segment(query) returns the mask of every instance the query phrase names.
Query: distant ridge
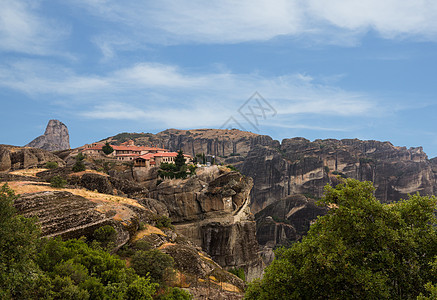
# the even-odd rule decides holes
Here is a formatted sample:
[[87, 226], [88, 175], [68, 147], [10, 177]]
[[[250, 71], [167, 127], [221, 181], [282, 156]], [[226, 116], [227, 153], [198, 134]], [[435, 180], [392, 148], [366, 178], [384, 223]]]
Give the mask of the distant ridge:
[[49, 121], [44, 134], [36, 138], [25, 146], [30, 147], [38, 148], [50, 151], [70, 149], [69, 134], [67, 126], [63, 123], [58, 120], [53, 119]]

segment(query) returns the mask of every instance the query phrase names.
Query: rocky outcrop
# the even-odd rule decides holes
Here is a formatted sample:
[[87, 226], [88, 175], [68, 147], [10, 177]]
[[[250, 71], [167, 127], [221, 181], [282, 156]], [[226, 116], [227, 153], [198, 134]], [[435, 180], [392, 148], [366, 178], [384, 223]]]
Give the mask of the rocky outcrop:
[[256, 222], [256, 232], [257, 238], [262, 250], [264, 262], [269, 265], [273, 258], [273, 249], [280, 245], [288, 246], [291, 242], [299, 240], [307, 233], [313, 221], [320, 215], [326, 214], [328, 208], [317, 206], [314, 200], [308, 199], [302, 195], [294, 195], [277, 201], [258, 212], [255, 216]]
[[66, 125], [58, 120], [50, 120], [47, 126], [44, 134], [36, 138], [25, 146], [30, 147], [38, 148], [50, 151], [62, 150], [70, 148], [69, 137], [68, 129]]
[[303, 138], [285, 139], [279, 149], [273, 149], [269, 147], [261, 146], [254, 147], [245, 160], [241, 169], [243, 173], [254, 178], [254, 186], [253, 193], [254, 203], [251, 209], [258, 211], [282, 198], [296, 194], [303, 194], [311, 198], [316, 199], [322, 196], [324, 185], [339, 181], [335, 177], [339, 176], [371, 181], [376, 189], [375, 196], [382, 202], [397, 201], [411, 193], [419, 192], [424, 195], [435, 194], [437, 186], [431, 164], [421, 147], [415, 148], [396, 147], [387, 142], [352, 140], [318, 140], [311, 142]]
[[5, 145], [0, 145], [0, 171], [5, 171], [38, 167], [42, 167], [48, 162], [57, 162], [60, 167], [65, 165], [64, 161], [57, 156], [47, 151], [41, 149], [20, 147]]
[[258, 246], [255, 236], [256, 227], [249, 208], [250, 200], [249, 196], [252, 185], [252, 180], [228, 169], [213, 166], [198, 169], [198, 175], [185, 180], [167, 180], [158, 185], [155, 190], [150, 191], [151, 196], [166, 205], [172, 222], [176, 226], [176, 231], [182, 234], [198, 245], [223, 267], [228, 268], [234, 267], [245, 269], [248, 280], [261, 276], [263, 267], [262, 262], [257, 252]]
[[30, 193], [22, 195], [13, 203], [18, 212], [26, 217], [37, 217], [42, 229], [42, 235], [46, 237], [51, 237], [60, 236], [64, 238], [78, 238], [82, 236], [92, 237], [95, 230], [104, 225], [111, 225], [117, 230], [116, 249], [125, 244], [132, 236], [142, 218], [153, 215], [145, 209], [139, 206], [121, 205], [122, 204], [115, 205], [105, 202], [90, 201], [89, 199], [64, 191], [45, 191], [43, 192]]

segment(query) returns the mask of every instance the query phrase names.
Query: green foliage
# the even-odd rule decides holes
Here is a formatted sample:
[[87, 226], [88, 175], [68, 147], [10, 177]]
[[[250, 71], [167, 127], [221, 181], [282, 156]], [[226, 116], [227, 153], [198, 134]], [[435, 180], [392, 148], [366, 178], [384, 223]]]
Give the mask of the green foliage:
[[240, 153], [231, 153], [230, 156], [240, 156]]
[[48, 169], [54, 169], [58, 168], [58, 163], [56, 162], [48, 161], [50, 162], [46, 162], [45, 167]]
[[107, 142], [106, 143], [102, 148], [102, 152], [103, 150], [104, 154], [108, 155], [112, 153], [114, 150], [112, 146]]
[[187, 292], [179, 288], [175, 287], [170, 287], [172, 288], [168, 288], [165, 293], [155, 298], [158, 300], [188, 300], [192, 299], [192, 295]]
[[233, 171], [240, 172], [235, 166], [231, 165], [226, 165], [226, 167]]
[[245, 273], [243, 268], [232, 268], [227, 271], [233, 274], [241, 279], [245, 281]]
[[106, 248], [110, 243], [114, 243], [116, 238], [117, 234], [116, 230], [111, 226], [109, 225], [105, 225], [95, 230], [93, 235], [95, 240], [101, 244], [102, 246]]
[[188, 164], [188, 169], [190, 172], [190, 176], [194, 176], [196, 173], [197, 166], [195, 165], [190, 164], [189, 166]]
[[104, 251], [90, 248], [83, 240], [75, 240], [63, 241], [57, 238], [39, 240], [40, 230], [35, 221], [16, 214], [12, 204], [16, 197], [13, 192], [8, 186], [4, 184], [0, 189], [0, 299], [125, 299], [151, 299], [157, 286], [147, 278], [139, 277], [132, 268], [127, 268], [125, 262]]
[[42, 240], [37, 258], [37, 262], [42, 271], [49, 275], [52, 285], [50, 295], [55, 299], [150, 299], [158, 285], [151, 283], [149, 278], [140, 278], [131, 268], [127, 268], [125, 262], [102, 250], [90, 248], [83, 240], [73, 240], [63, 241], [59, 239]]
[[360, 182], [356, 180], [347, 179], [334, 188], [329, 186], [325, 187], [325, 197], [319, 203], [332, 207], [328, 214], [318, 218], [302, 241], [294, 244], [291, 248], [275, 250], [276, 258], [266, 270], [263, 279], [251, 284], [246, 294], [246, 299], [318, 299], [322, 298], [339, 299], [411, 299], [421, 295], [433, 295], [437, 281], [435, 262], [437, 255], [437, 224], [435, 214], [437, 199], [433, 197], [422, 197], [418, 194], [397, 203], [381, 204], [373, 195], [374, 188], [370, 182]]
[[332, 174], [334, 175], [338, 175], [342, 178], [346, 179], [347, 177], [344, 173], [337, 171], [333, 171]]
[[175, 159], [175, 163], [176, 167], [177, 170], [181, 170], [186, 164], [185, 162], [185, 158], [182, 150], [179, 150], [177, 155]]
[[324, 170], [327, 175], [330, 171], [330, 168], [328, 166], [324, 166]]
[[174, 272], [173, 268], [174, 264], [174, 261], [172, 257], [158, 250], [154, 249], [153, 250], [143, 251], [141, 250], [136, 252], [132, 258], [131, 261], [132, 268], [141, 276], [150, 276], [152, 281], [160, 284], [164, 284], [172, 279]]
[[158, 170], [158, 175], [162, 178], [176, 179], [180, 178], [183, 179], [187, 177], [187, 171], [188, 167], [185, 162], [185, 158], [183, 154], [182, 150], [180, 150], [177, 155], [175, 159], [175, 163], [161, 163], [160, 168], [160, 170]]
[[167, 228], [174, 229], [174, 227], [171, 223], [171, 219], [168, 217], [164, 215], [156, 215], [154, 218], [155, 223], [155, 227], [162, 229], [163, 228]]
[[35, 219], [28, 219], [16, 214], [16, 212], [13, 206], [13, 201], [17, 198], [13, 191], [5, 184], [0, 189], [0, 287], [0, 299], [26, 299], [39, 296], [39, 292], [38, 287], [42, 278], [39, 270], [34, 261], [37, 252], [36, 247], [39, 234], [39, 228], [35, 223]]
[[66, 186], [67, 182], [66, 180], [61, 177], [57, 175], [53, 177], [52, 177], [50, 181], [50, 186], [57, 188], [62, 188]]
[[86, 158], [85, 157], [82, 153], [80, 153], [75, 157], [76, 161], [72, 168], [72, 169], [74, 172], [78, 172], [85, 171], [86, 168], [84, 162], [82, 161]]

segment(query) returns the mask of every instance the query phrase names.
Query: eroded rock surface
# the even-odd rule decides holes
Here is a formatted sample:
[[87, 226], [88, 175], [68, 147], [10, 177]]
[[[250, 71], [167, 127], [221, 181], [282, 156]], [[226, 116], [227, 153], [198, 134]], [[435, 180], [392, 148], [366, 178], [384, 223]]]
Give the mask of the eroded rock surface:
[[63, 150], [70, 148], [69, 138], [69, 134], [67, 126], [63, 123], [58, 120], [50, 120], [47, 126], [44, 134], [36, 138], [25, 146], [30, 147], [38, 148], [50, 151]]
[[248, 280], [259, 277], [262, 273], [263, 265], [258, 252], [258, 245], [255, 235], [256, 228], [254, 220], [249, 208], [250, 200], [249, 194], [252, 187], [252, 180], [238, 173], [223, 169], [222, 171], [216, 166], [197, 169], [199, 175], [185, 180], [167, 180], [158, 185], [155, 190], [150, 191], [151, 197], [158, 200], [166, 205], [171, 219], [178, 232], [186, 236], [205, 251], [217, 262], [223, 267], [228, 268], [234, 267], [245, 269]]
[[64, 161], [57, 156], [43, 149], [31, 148], [19, 147], [7, 145], [0, 145], [0, 172], [5, 171], [38, 167], [42, 167], [48, 162], [56, 162], [60, 167], [65, 165]]

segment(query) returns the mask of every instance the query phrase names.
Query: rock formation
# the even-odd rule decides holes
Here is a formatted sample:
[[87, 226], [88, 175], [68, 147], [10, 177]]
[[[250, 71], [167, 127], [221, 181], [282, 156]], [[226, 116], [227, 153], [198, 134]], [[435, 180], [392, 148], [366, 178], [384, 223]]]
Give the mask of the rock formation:
[[27, 148], [5, 145], [0, 145], [0, 172], [5, 171], [21, 169], [37, 167], [42, 167], [48, 162], [57, 162], [60, 167], [65, 165], [64, 161], [57, 156], [47, 151], [42, 149], [32, 148]]
[[228, 268], [244, 268], [248, 280], [261, 276], [263, 265], [258, 252], [258, 244], [255, 237], [256, 226], [249, 208], [250, 200], [249, 196], [252, 185], [252, 180], [228, 169], [214, 166], [198, 169], [198, 175], [185, 180], [167, 180], [158, 185], [155, 190], [150, 191], [151, 196], [166, 205], [172, 222], [176, 226], [176, 231], [182, 234], [198, 245], [223, 267]]
[[[339, 176], [371, 181], [376, 188], [375, 195], [382, 202], [397, 201], [417, 192], [423, 195], [437, 194], [437, 159], [429, 160], [421, 147], [415, 148], [396, 147], [389, 142], [363, 141], [356, 139], [335, 140], [331, 139], [310, 141], [303, 138], [285, 139], [280, 143], [267, 136], [236, 130], [203, 129], [187, 130], [168, 129], [155, 135], [151, 134], [121, 134], [109, 139], [112, 143], [123, 142], [127, 139], [134, 139], [136, 143], [148, 145], [152, 144], [166, 147], [173, 151], [180, 149], [191, 155], [203, 153], [207, 156], [214, 156], [217, 163], [232, 164], [240, 170], [242, 174], [252, 177], [254, 184], [251, 194], [250, 208], [253, 213], [259, 213], [257, 233], [259, 243], [273, 247], [277, 244], [283, 244], [285, 239], [297, 240], [305, 233], [286, 223], [274, 221], [280, 216], [272, 214], [272, 210], [262, 211], [271, 205], [283, 205], [283, 201], [288, 203], [296, 195], [304, 195], [309, 201], [302, 213], [307, 211], [304, 216], [295, 213], [288, 221], [308, 224], [308, 216], [317, 216], [321, 211], [310, 202], [322, 197], [325, 185], [339, 183]], [[146, 176], [136, 176], [137, 179], [151, 180]]]
[[63, 123], [57, 120], [50, 120], [47, 126], [44, 134], [36, 138], [25, 146], [30, 147], [38, 148], [50, 151], [63, 150], [70, 148], [69, 137], [67, 126]]

